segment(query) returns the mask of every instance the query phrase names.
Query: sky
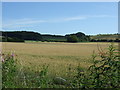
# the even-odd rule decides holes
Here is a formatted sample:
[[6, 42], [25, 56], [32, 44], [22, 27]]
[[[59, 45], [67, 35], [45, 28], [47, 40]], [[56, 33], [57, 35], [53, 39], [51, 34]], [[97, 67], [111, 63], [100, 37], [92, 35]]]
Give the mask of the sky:
[[55, 34], [62, 35], [80, 32], [82, 32], [88, 35], [105, 34], [111, 34], [118, 33], [118, 3], [116, 2], [3, 2], [2, 5], [2, 30], [5, 31], [31, 31], [38, 32], [42, 34]]

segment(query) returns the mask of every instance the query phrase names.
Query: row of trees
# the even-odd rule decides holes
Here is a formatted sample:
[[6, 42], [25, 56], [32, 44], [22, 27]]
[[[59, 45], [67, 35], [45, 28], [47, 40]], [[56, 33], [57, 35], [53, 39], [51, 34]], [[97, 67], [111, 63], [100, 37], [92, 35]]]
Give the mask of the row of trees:
[[90, 37], [85, 35], [85, 34], [81, 32], [77, 32], [79, 33], [66, 35], [67, 41], [68, 42], [83, 42], [90, 41]]
[[5, 42], [26, 42], [22, 39], [21, 39], [13, 37], [14, 38], [8, 37], [2, 37], [2, 39], [0, 41]]
[[42, 38], [41, 34], [35, 32], [21, 31], [15, 31], [11, 32], [2, 32], [2, 36], [6, 37], [8, 40], [8, 36], [9, 37], [13, 39], [25, 40], [29, 40], [40, 41], [42, 40]]
[[120, 39], [111, 40], [105, 39], [101, 39], [106, 35], [98, 35], [101, 37], [96, 37], [95, 35], [95, 37], [99, 39], [92, 38], [94, 39], [89, 39], [92, 37], [84, 34], [85, 33], [80, 32], [72, 34], [68, 34], [64, 36], [60, 35], [56, 35], [44, 34], [43, 35], [39, 33], [35, 32], [25, 31], [14, 31], [10, 32], [6, 31], [8, 32], [1, 32], [2, 34], [2, 40], [0, 41], [7, 42], [5, 41], [10, 42], [24, 42], [26, 40], [37, 41], [41, 41], [45, 42], [43, 41], [52, 42], [120, 42]]
[[118, 39], [113, 40], [111, 39], [112, 40], [102, 39], [95, 40], [97, 39], [91, 39], [90, 42], [120, 42], [120, 40]]
[[80, 42], [89, 41], [90, 39], [88, 35], [87, 37], [84, 33], [80, 32], [79, 32], [75, 34], [69, 34], [64, 36], [58, 35], [53, 35], [45, 34], [47, 35], [42, 35], [39, 33], [34, 32], [22, 31], [15, 31], [11, 32], [2, 32], [2, 37], [3, 35], [2, 40], [2, 41], [15, 42], [24, 42], [24, 40], [30, 40], [39, 41], [43, 41], [58, 42]]

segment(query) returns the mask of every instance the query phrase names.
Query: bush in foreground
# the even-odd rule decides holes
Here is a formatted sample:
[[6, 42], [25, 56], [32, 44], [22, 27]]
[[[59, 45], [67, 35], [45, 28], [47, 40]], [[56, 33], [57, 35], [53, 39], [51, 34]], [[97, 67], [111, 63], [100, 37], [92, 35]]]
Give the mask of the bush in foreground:
[[2, 65], [2, 88], [34, 88], [38, 87], [39, 88], [43, 88], [47, 87], [47, 83], [48, 85], [47, 81], [48, 81], [46, 77], [47, 73], [47, 70], [48, 66], [43, 66], [42, 70], [41, 71], [33, 72], [32, 71], [29, 67], [28, 70], [29, 72], [30, 70], [30, 73], [24, 70], [22, 66], [20, 65], [18, 65], [18, 61], [15, 59], [15, 55], [14, 53], [10, 54], [2, 54], [1, 52], [0, 57], [1, 55]]
[[78, 72], [74, 79], [72, 83], [75, 88], [120, 88], [120, 58], [119, 51], [114, 48], [113, 45], [110, 45], [107, 52], [103, 52], [102, 50], [98, 51], [100, 52], [99, 55], [98, 55], [94, 53], [92, 56], [93, 61], [93, 65], [91, 65], [87, 71], [82, 71], [81, 73], [81, 68], [79, 67], [77, 68], [77, 72]]

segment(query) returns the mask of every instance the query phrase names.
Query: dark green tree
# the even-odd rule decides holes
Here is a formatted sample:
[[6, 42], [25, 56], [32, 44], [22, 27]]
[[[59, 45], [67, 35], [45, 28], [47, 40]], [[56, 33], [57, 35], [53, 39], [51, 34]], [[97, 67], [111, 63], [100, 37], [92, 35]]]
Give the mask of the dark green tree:
[[30, 40], [41, 41], [42, 39], [42, 35], [40, 33], [29, 31], [7, 31], [5, 32], [6, 31], [2, 32], [2, 36], [6, 37], [7, 39], [7, 37], [20, 39], [23, 40]]
[[78, 39], [76, 35], [71, 35], [67, 37], [67, 42], [78, 42]]

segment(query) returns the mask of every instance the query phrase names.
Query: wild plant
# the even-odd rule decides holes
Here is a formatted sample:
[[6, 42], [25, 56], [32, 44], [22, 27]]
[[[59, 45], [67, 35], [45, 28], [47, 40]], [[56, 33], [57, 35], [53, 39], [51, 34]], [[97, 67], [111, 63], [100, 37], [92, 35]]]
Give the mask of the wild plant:
[[2, 87], [5, 88], [13, 87], [13, 88], [17, 87], [15, 85], [16, 81], [16, 77], [17, 71], [16, 60], [14, 60], [14, 58], [15, 54], [13, 53], [11, 54], [1, 54], [2, 64]]
[[92, 65], [89, 67], [90, 75], [89, 74], [90, 78], [89, 79], [92, 85], [97, 88], [99, 87], [100, 89], [100, 87], [103, 88], [116, 88], [120, 87], [120, 69], [119, 71], [120, 67], [120, 59], [119, 50], [117, 49], [111, 44], [109, 47], [107, 52], [99, 51], [99, 55], [100, 59], [98, 60], [96, 60], [96, 57], [98, 56], [94, 55], [93, 56], [93, 65]]
[[92, 56], [93, 64], [89, 67], [87, 71], [82, 71], [81, 73], [81, 68], [82, 67], [78, 66], [77, 71], [77, 75], [75, 77], [73, 82], [74, 88], [120, 88], [120, 69], [119, 71], [120, 67], [120, 57], [119, 50], [117, 49], [111, 44], [109, 47], [107, 52], [103, 52], [103, 50], [101, 49], [99, 49], [99, 53], [98, 55], [94, 52]]
[[32, 87], [37, 88], [43, 88], [47, 87], [48, 81], [47, 77], [46, 77], [48, 70], [48, 66], [44, 65], [42, 69], [43, 70], [39, 70], [36, 72], [32, 71], [29, 67], [28, 71], [25, 71], [19, 62], [20, 65], [18, 65], [18, 61], [15, 58], [15, 54], [13, 53], [11, 54], [1, 54], [2, 66], [2, 88], [34, 88]]

